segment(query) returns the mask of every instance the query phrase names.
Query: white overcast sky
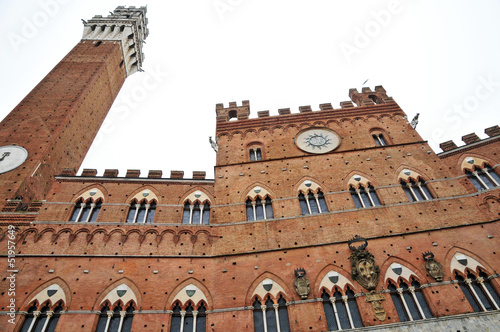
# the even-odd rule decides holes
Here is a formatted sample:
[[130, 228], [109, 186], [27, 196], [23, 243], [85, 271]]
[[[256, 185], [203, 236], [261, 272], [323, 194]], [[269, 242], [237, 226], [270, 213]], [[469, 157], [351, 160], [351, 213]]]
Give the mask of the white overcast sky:
[[288, 107], [297, 114], [299, 106], [310, 105], [316, 111], [321, 103], [331, 102], [335, 108], [348, 97], [349, 88], [359, 88], [368, 79], [367, 86], [383, 85], [411, 119], [420, 112], [419, 133], [439, 153], [438, 143], [451, 139], [462, 146], [461, 136], [473, 132], [485, 139], [484, 128], [500, 123], [500, 0], [411, 1], [251, 0], [150, 0], [146, 3], [127, 3], [109, 0], [70, 1], [66, 0], [0, 0], [0, 62], [3, 66], [0, 78], [0, 117], [7, 115], [29, 92], [81, 39], [83, 28], [82, 19], [91, 19], [95, 14], [106, 15], [119, 5], [147, 5], [150, 35], [144, 48], [146, 56], [143, 73], [137, 73], [128, 78], [81, 168], [96, 168], [101, 175], [106, 168], [118, 168], [122, 177], [128, 169], [141, 169], [143, 177], [152, 169], [163, 170], [163, 177], [169, 177], [171, 170], [185, 170], [185, 178], [190, 178], [193, 170], [207, 171], [207, 178], [212, 178], [215, 155], [207, 140], [215, 134], [215, 104], [250, 99], [252, 118], [261, 110], [270, 110], [271, 115], [277, 115], [277, 109]]

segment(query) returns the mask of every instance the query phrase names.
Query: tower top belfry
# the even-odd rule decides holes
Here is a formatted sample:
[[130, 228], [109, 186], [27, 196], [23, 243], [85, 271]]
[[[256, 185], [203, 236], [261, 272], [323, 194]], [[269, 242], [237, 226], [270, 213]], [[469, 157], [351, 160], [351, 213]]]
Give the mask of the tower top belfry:
[[137, 8], [133, 6], [127, 7], [123, 6], [119, 6], [105, 18], [101, 15], [95, 15], [91, 20], [84, 21], [84, 30], [82, 40], [86, 40], [93, 41], [97, 43], [105, 41], [119, 41], [122, 47], [123, 59], [127, 75], [128, 76], [140, 70], [144, 59], [144, 54], [142, 51], [142, 46], [149, 33], [149, 29], [147, 28], [148, 20], [146, 17], [147, 7], [143, 6]]

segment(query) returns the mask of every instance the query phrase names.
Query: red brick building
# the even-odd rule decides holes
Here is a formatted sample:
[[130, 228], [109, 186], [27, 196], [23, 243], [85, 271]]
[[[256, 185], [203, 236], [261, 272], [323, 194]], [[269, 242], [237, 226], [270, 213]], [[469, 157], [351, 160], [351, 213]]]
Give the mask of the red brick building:
[[498, 225], [500, 211], [499, 126], [486, 128], [487, 140], [471, 134], [462, 137], [466, 145], [458, 147], [451, 141], [441, 144], [443, 152], [436, 154], [408, 121], [405, 113], [381, 86], [348, 91], [351, 101], [342, 102], [339, 109], [327, 104], [300, 107], [298, 114], [282, 108], [276, 117], [265, 111], [250, 119], [250, 102], [216, 105], [217, 126], [213, 146], [217, 153], [214, 179], [205, 179], [205, 172], [193, 172], [191, 177], [173, 170], [168, 178], [155, 169], [144, 175], [133, 169], [122, 175], [111, 169], [96, 177], [97, 170], [85, 169], [80, 177], [75, 174], [126, 77], [142, 68], [142, 42], [148, 35], [145, 7], [118, 7], [110, 17], [96, 17], [86, 22], [82, 40], [0, 124], [0, 190], [2, 199], [0, 241], [3, 264], [0, 300], [0, 331], [328, 331], [353, 328], [394, 331], [479, 330], [493, 329], [499, 324]]

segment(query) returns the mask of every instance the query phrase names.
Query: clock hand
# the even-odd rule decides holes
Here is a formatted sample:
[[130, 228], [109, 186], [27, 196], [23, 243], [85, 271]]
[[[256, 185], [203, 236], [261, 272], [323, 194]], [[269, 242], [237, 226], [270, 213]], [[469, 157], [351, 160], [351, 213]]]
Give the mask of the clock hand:
[[5, 158], [6, 157], [10, 155], [10, 152], [4, 152], [1, 158], [0, 157], [0, 162], [4, 160]]

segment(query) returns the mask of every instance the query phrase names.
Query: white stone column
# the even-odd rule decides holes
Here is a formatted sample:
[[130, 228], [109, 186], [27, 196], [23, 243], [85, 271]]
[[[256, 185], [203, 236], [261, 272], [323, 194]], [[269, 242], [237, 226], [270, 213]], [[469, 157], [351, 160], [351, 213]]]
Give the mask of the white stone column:
[[150, 206], [150, 204], [146, 204], [145, 207], [146, 209], [144, 217], [142, 223], [146, 223], [146, 221], [147, 219]]
[[279, 318], [279, 311], [278, 313], [279, 304], [273, 304], [273, 306], [275, 313], [277, 328], [277, 332], [281, 332]]
[[411, 286], [410, 288], [409, 286], [409, 292], [410, 292], [417, 307], [422, 318], [425, 319], [426, 319], [423, 309], [422, 309], [420, 304], [416, 296], [415, 291], [415, 287]]
[[322, 213], [321, 207], [319, 203], [319, 196], [316, 192], [316, 194], [314, 194], [314, 197], [317, 204], [319, 213]]
[[104, 332], [108, 332], [110, 323], [113, 315], [113, 311], [108, 311], [107, 314], [107, 320], [106, 325], [104, 331]]
[[402, 288], [398, 288], [397, 291], [400, 297], [401, 301], [402, 302], [405, 309], [408, 315], [410, 321], [413, 321], [413, 318], [410, 311], [409, 310], [405, 300], [403, 296], [403, 290]]
[[47, 317], [43, 327], [42, 328], [41, 332], [45, 332], [48, 325], [50, 319], [53, 315], [54, 312], [52, 311], [47, 311], [46, 313]]
[[267, 325], [266, 308], [267, 308], [265, 304], [263, 306], [261, 303], [261, 308], [263, 316], [263, 322], [264, 328], [264, 332], [267, 332]]
[[338, 328], [338, 330], [342, 330], [342, 329], [339, 318], [335, 303], [335, 299], [334, 297], [330, 297], [330, 301], [332, 305], [333, 310], [335, 318]]
[[32, 332], [32, 330], [34, 326], [37, 319], [41, 313], [40, 311], [34, 311], [33, 314], [33, 319], [29, 327], [27, 332]]
[[493, 304], [497, 311], [498, 310], [500, 309], [498, 305], [486, 287], [484, 283], [484, 278], [478, 276], [477, 281], [480, 285], [487, 296], [492, 304]]
[[192, 332], [196, 332], [197, 320], [198, 311], [195, 310], [191, 313], [193, 313], [193, 328]]
[[478, 302], [479, 303], [481, 308], [483, 311], [487, 311], [484, 305], [477, 294], [472, 286], [472, 280], [468, 278], [469, 279], [465, 279], [465, 283], [466, 283], [473, 294], [475, 298], [476, 302]]
[[350, 327], [353, 328], [354, 328], [354, 325], [353, 320], [351, 315], [349, 306], [348, 301], [348, 296], [342, 296], [342, 299], [344, 302], [348, 316], [348, 318], [350, 323]]
[[123, 323], [125, 317], [127, 312], [125, 311], [120, 311], [120, 320], [118, 330], [118, 332], [121, 332], [122, 331]]
[[180, 313], [181, 317], [180, 332], [184, 332], [184, 323], [186, 312], [187, 311], [181, 311]]

